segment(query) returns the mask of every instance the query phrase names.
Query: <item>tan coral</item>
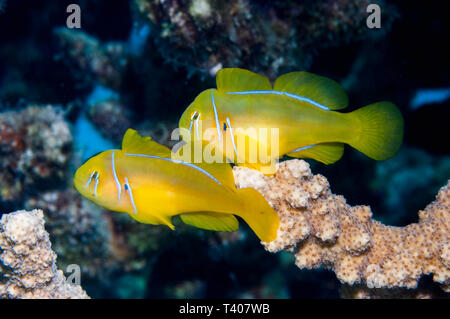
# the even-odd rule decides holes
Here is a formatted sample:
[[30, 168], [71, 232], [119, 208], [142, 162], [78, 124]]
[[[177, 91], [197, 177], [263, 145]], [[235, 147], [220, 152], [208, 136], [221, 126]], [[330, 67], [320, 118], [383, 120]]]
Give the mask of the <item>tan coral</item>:
[[56, 254], [52, 251], [48, 233], [44, 229], [43, 211], [39, 210], [28, 211], [19, 211], [3, 215], [0, 221], [0, 266], [0, 298], [49, 298], [53, 299], [72, 298], [89, 298], [85, 291], [78, 285], [71, 284], [66, 279], [62, 271], [56, 268]]
[[415, 288], [422, 274], [433, 274], [433, 280], [442, 284], [443, 289], [448, 291], [450, 283], [450, 183], [441, 189], [436, 200], [419, 213], [419, 222], [403, 227], [386, 226], [373, 219], [370, 208], [366, 206], [349, 206], [342, 196], [332, 194], [326, 178], [320, 175], [313, 175], [307, 162], [300, 160], [290, 160], [279, 164], [277, 173], [271, 177], [267, 177], [256, 171], [241, 167], [233, 167], [237, 188], [252, 187], [260, 191], [280, 216], [280, 226], [277, 239], [271, 243], [262, 243], [269, 252], [276, 252], [282, 250], [295, 250], [296, 265], [301, 268], [314, 268], [322, 266], [333, 269], [340, 281], [349, 284], [363, 284], [370, 288], [385, 288], [398, 287]]
[[447, 298], [446, 294], [438, 289], [433, 289], [429, 287], [422, 287], [419, 289], [397, 288], [383, 288], [371, 289], [365, 286], [359, 285], [350, 286], [346, 285], [343, 285], [340, 290], [340, 294], [341, 298], [350, 299], [419, 299], [438, 299]]

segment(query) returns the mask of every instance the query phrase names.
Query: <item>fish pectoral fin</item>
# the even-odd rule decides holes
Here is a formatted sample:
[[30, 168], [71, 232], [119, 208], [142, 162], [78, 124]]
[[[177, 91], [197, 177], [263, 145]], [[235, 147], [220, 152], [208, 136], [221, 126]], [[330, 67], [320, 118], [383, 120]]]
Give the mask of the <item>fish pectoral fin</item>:
[[344, 145], [341, 143], [322, 143], [306, 148], [305, 148], [295, 152], [288, 153], [287, 156], [298, 158], [310, 158], [326, 164], [326, 165], [331, 164], [337, 161], [342, 157], [344, 150]]
[[298, 96], [305, 97], [318, 103], [332, 110], [342, 109], [348, 106], [348, 97], [344, 89], [338, 83], [333, 80], [317, 75], [302, 71], [300, 72], [293, 72], [285, 74], [277, 78], [274, 85], [274, 90], [293, 94]]
[[187, 224], [203, 229], [217, 231], [229, 231], [229, 232], [237, 230], [239, 226], [238, 220], [231, 214], [227, 214], [211, 212], [196, 212], [194, 213], [185, 213], [180, 215], [182, 221]]
[[272, 90], [272, 86], [268, 78], [259, 74], [244, 69], [236, 68], [225, 68], [220, 70], [217, 74], [216, 79], [217, 90], [224, 93], [229, 92], [249, 91], [258, 90]]
[[129, 213], [130, 216], [137, 221], [141, 223], [157, 225], [164, 225], [168, 226], [171, 230], [175, 230], [175, 226], [172, 224], [171, 217], [160, 214], [147, 214], [139, 212], [139, 214]]
[[129, 153], [150, 155], [154, 155], [167, 158], [170, 158], [171, 154], [171, 150], [168, 148], [154, 141], [152, 141], [151, 137], [144, 137], [140, 135], [136, 130], [129, 128], [124, 135], [122, 142], [122, 151], [125, 153]]

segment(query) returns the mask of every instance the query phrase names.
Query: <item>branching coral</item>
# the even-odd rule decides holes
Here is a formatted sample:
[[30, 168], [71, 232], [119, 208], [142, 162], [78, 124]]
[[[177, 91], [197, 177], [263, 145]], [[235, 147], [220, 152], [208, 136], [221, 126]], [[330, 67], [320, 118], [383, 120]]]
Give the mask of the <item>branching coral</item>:
[[277, 173], [272, 177], [267, 177], [256, 171], [241, 167], [234, 167], [235, 182], [239, 188], [252, 187], [261, 192], [280, 216], [280, 226], [277, 239], [270, 243], [262, 243], [269, 252], [290, 250], [295, 252], [296, 264], [299, 268], [311, 268], [322, 267], [331, 268], [342, 283], [353, 284], [361, 283], [370, 288], [386, 288], [397, 287], [416, 288], [419, 278], [425, 274], [433, 274], [433, 280], [441, 284], [445, 291], [450, 291], [450, 183], [441, 189], [436, 200], [419, 213], [419, 222], [403, 227], [386, 226], [373, 219], [369, 206], [351, 206], [346, 203], [344, 197], [332, 194], [326, 178], [320, 175], [313, 175], [307, 163], [301, 160], [290, 160], [280, 164]]
[[44, 229], [43, 211], [39, 210], [28, 211], [19, 211], [9, 214], [3, 215], [0, 221], [0, 258], [2, 263], [0, 277], [0, 297], [11, 298], [89, 298], [83, 289], [79, 286], [68, 283], [62, 271], [57, 269], [56, 264], [56, 254], [52, 251], [48, 233]]

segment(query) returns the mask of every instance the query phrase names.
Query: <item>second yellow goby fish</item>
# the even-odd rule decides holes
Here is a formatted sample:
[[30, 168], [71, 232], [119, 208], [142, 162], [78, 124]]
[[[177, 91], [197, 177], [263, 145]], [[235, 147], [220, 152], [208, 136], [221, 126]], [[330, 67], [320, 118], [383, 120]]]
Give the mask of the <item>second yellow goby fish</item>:
[[173, 159], [171, 150], [153, 141], [148, 137], [142, 137], [134, 130], [128, 129], [124, 136], [121, 150], [111, 150], [105, 151], [91, 158], [76, 171], [74, 179], [75, 188], [85, 197], [108, 210], [128, 213], [131, 217], [140, 222], [152, 224], [162, 224], [174, 229], [171, 219], [176, 215], [180, 215], [182, 222], [204, 229], [220, 231], [234, 231], [238, 229], [238, 221], [233, 214], [243, 218], [260, 239], [266, 242], [274, 241], [279, 225], [279, 217], [258, 191], [250, 188], [236, 190], [232, 170], [230, 164], [194, 164]]
[[[275, 173], [272, 171], [264, 172], [261, 168], [272, 166], [273, 160], [284, 155], [300, 158], [311, 158], [329, 165], [342, 157], [345, 143], [376, 160], [384, 160], [394, 156], [402, 144], [403, 134], [403, 119], [397, 107], [389, 102], [378, 102], [349, 113], [335, 112], [348, 106], [348, 97], [343, 88], [333, 80], [306, 72], [294, 72], [285, 74], [277, 78], [273, 86], [266, 77], [243, 69], [230, 68], [220, 70], [216, 77], [217, 88], [206, 90], [199, 94], [183, 114], [179, 122], [179, 127], [184, 129], [183, 139], [198, 140], [212, 144], [231, 162], [261, 170], [265, 173]], [[277, 129], [276, 134], [271, 136], [272, 129]], [[264, 135], [262, 129], [268, 129]], [[252, 142], [256, 147], [251, 149]]]

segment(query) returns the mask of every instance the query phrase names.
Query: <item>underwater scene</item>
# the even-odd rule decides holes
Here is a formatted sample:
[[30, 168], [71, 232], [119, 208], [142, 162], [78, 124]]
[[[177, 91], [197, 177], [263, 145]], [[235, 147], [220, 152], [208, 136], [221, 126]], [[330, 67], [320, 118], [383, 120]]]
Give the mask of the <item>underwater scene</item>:
[[0, 0], [0, 299], [223, 299], [324, 299], [449, 298], [450, 286], [450, 146], [448, 131], [450, 120], [450, 21], [445, 6], [426, 2], [375, 0], [78, 0]]

